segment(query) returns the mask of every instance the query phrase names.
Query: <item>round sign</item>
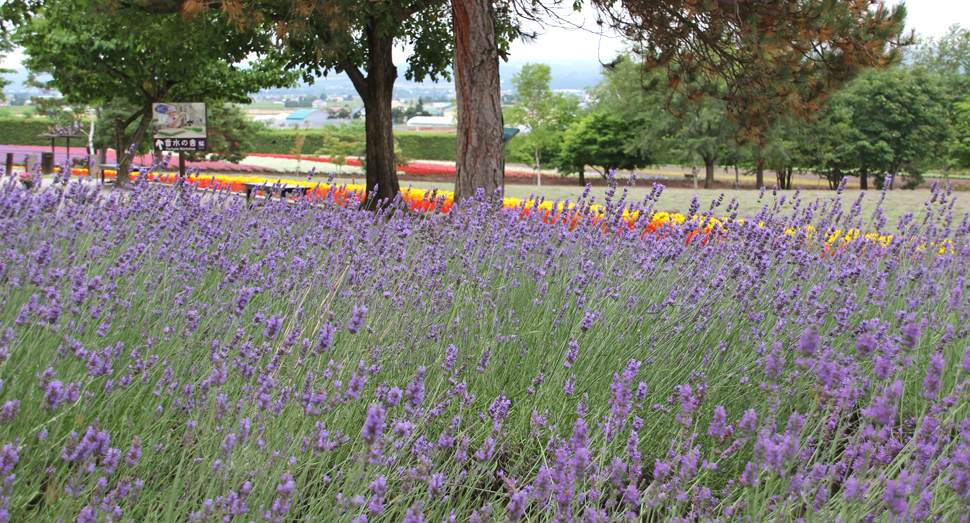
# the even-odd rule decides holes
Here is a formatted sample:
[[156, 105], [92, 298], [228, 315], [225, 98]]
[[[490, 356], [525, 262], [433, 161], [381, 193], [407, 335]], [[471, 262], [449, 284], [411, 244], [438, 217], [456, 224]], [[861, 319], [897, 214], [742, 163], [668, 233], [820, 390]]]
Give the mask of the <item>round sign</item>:
[[156, 106], [155, 111], [158, 113], [163, 114], [167, 114], [169, 110], [167, 106], [163, 104], [160, 104]]

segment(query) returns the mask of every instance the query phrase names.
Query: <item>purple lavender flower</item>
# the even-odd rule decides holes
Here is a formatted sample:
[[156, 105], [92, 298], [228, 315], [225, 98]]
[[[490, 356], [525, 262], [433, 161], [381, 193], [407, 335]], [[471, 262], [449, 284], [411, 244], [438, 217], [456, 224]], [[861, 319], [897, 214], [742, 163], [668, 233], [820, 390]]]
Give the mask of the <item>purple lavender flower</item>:
[[569, 396], [573, 394], [575, 389], [576, 379], [575, 374], [571, 374], [564, 385], [564, 395]]
[[860, 356], [867, 358], [871, 356], [875, 350], [877, 342], [875, 338], [872, 334], [867, 332], [859, 336], [856, 345], [856, 350]]
[[98, 513], [96, 509], [88, 506], [81, 509], [81, 511], [76, 520], [76, 523], [96, 523], [98, 519]]
[[881, 393], [874, 397], [870, 406], [862, 410], [863, 415], [867, 416], [877, 423], [888, 427], [894, 423], [897, 409], [896, 404], [902, 396], [904, 386], [902, 381], [898, 380], [888, 386], [882, 388]]
[[19, 455], [21, 448], [16, 446], [13, 444], [5, 444], [0, 451], [0, 475], [6, 475], [11, 473], [16, 465], [19, 461]]
[[333, 336], [335, 333], [335, 328], [330, 322], [326, 322], [321, 328], [318, 335], [317, 344], [317, 350], [322, 353], [326, 353], [332, 344]]
[[16, 421], [20, 410], [20, 402], [17, 398], [12, 400], [6, 401], [0, 409], [0, 425], [5, 425]]
[[424, 516], [419, 506], [414, 506], [407, 509], [402, 523], [423, 523], [424, 519]]
[[277, 516], [276, 520], [280, 520], [282, 516], [288, 512], [291, 507], [291, 503], [296, 494], [294, 478], [289, 474], [283, 474], [277, 487], [277, 496], [274, 500], [271, 509], [273, 514]]
[[277, 315], [273, 315], [268, 319], [266, 321], [266, 328], [263, 333], [263, 336], [269, 339], [275, 339], [282, 325], [282, 318]]
[[62, 401], [66, 399], [63, 382], [59, 381], [53, 381], [46, 387], [45, 400], [45, 409], [53, 411], [58, 409]]
[[765, 373], [768, 379], [776, 379], [781, 376], [786, 360], [783, 354], [783, 348], [781, 344], [776, 342], [774, 345], [772, 350], [765, 360]]
[[355, 333], [363, 327], [364, 323], [364, 318], [367, 312], [367, 307], [364, 306], [354, 307], [352, 316], [348, 324], [348, 332]]
[[754, 409], [747, 409], [744, 413], [738, 425], [745, 435], [750, 436], [754, 435], [757, 431], [757, 422], [758, 416]]
[[898, 480], [886, 480], [886, 487], [882, 500], [889, 510], [897, 515], [905, 514], [908, 509], [909, 484], [908, 486], [909, 472], [905, 470], [900, 472]]
[[797, 346], [797, 350], [806, 356], [812, 356], [816, 354], [820, 344], [820, 339], [814, 326], [810, 326], [801, 333]]
[[417, 374], [414, 380], [411, 381], [407, 387], [406, 392], [411, 407], [415, 408], [419, 407], [423, 400], [425, 391], [424, 381], [425, 377], [426, 369], [423, 365], [417, 368]]
[[447, 370], [453, 368], [457, 361], [457, 355], [458, 351], [457, 347], [453, 344], [449, 344], [445, 351], [445, 361], [441, 364], [441, 368]]
[[528, 496], [522, 491], [517, 491], [510, 494], [508, 506], [508, 516], [511, 521], [520, 521], [525, 515], [525, 511], [528, 500]]
[[142, 455], [142, 449], [141, 442], [139, 438], [135, 437], [131, 446], [124, 460], [126, 464], [133, 467], [137, 465], [138, 461]]
[[939, 393], [943, 373], [945, 365], [945, 359], [942, 353], [936, 353], [929, 356], [929, 367], [923, 381], [923, 389], [922, 394], [929, 399], [936, 399]]
[[575, 340], [569, 341], [569, 348], [566, 353], [564, 365], [565, 368], [571, 368], [576, 361], [578, 357], [578, 344]]
[[732, 427], [727, 424], [727, 418], [726, 411], [723, 406], [715, 406], [714, 418], [708, 430], [708, 434], [722, 441], [726, 440], [732, 436], [734, 431]]
[[904, 337], [905, 347], [909, 350], [914, 350], [922, 333], [922, 330], [919, 323], [914, 322], [903, 325], [900, 330]]
[[380, 439], [384, 426], [385, 411], [380, 405], [372, 404], [368, 407], [367, 414], [367, 418], [362, 430], [362, 437], [369, 445], [373, 445]]

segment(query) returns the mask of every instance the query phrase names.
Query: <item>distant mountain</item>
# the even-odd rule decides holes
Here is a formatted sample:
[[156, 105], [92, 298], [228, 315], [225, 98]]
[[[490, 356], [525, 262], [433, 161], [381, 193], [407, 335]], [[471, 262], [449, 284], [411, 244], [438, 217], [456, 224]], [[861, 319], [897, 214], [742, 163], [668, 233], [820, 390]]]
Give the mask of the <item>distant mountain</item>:
[[[14, 72], [2, 75], [6, 79], [13, 82], [3, 90], [9, 95], [21, 92], [25, 92], [33, 94], [40, 94], [42, 90], [34, 88], [24, 88], [23, 83], [28, 79], [28, 71], [24, 68], [11, 68]], [[50, 75], [40, 75], [39, 80], [43, 81], [50, 80]]]
[[[594, 59], [580, 59], [578, 60], [551, 60], [539, 61], [513, 60], [499, 63], [501, 86], [503, 91], [512, 90], [511, 78], [527, 63], [543, 63], [550, 66], [552, 78], [550, 86], [552, 90], [567, 89], [582, 90], [599, 82], [602, 69], [600, 62]], [[297, 87], [286, 89], [270, 89], [262, 91], [261, 94], [319, 94], [323, 92], [352, 94], [354, 90], [352, 83], [346, 75], [333, 73], [327, 76], [319, 78], [312, 84], [302, 83]], [[403, 76], [407, 64], [397, 64], [400, 76], [394, 86], [399, 90], [432, 88], [443, 89], [454, 89], [453, 81], [425, 82], [408, 82]]]
[[[538, 61], [512, 60], [506, 63], [500, 61], [499, 66], [502, 91], [508, 91], [512, 89], [511, 79], [526, 63], [543, 63], [549, 65], [551, 69], [552, 81], [550, 87], [554, 90], [565, 89], [582, 90], [599, 82], [602, 68], [600, 62], [594, 59], [567, 60], [566, 59]], [[312, 84], [302, 83], [295, 87], [286, 89], [265, 89], [259, 94], [278, 95], [318, 95], [322, 93], [354, 94], [355, 90], [347, 74], [332, 73], [328, 76], [319, 78]], [[453, 82], [408, 82], [403, 76], [407, 64], [398, 64], [399, 78], [395, 85], [397, 90], [443, 89], [446, 91], [455, 89]], [[21, 84], [27, 79], [27, 70], [18, 67], [15, 72], [4, 76], [14, 82], [4, 90], [9, 94], [25, 91]], [[39, 90], [33, 89], [28, 92], [39, 94]]]

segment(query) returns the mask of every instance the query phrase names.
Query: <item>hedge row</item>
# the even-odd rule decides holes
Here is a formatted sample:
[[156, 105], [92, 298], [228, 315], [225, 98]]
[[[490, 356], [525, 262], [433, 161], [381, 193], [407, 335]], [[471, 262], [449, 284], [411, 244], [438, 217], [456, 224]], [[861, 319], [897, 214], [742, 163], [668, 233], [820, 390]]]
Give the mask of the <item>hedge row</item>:
[[[395, 136], [403, 155], [410, 160], [425, 160], [454, 161], [456, 157], [456, 134], [446, 133], [396, 132]], [[50, 145], [50, 139], [36, 137], [45, 132], [52, 123], [47, 118], [0, 118], [0, 144], [11, 145]], [[297, 134], [292, 132], [268, 131], [259, 131], [253, 140], [253, 150], [247, 152], [267, 154], [291, 154], [294, 146]], [[322, 134], [313, 130], [305, 131], [305, 139], [302, 154], [308, 156], [317, 153], [323, 146]], [[57, 145], [62, 147], [66, 144], [65, 140], [57, 139]], [[83, 146], [83, 140], [75, 140], [74, 145]]]
[[[38, 138], [38, 134], [46, 133], [53, 122], [45, 118], [38, 118], [9, 117], [0, 119], [0, 144], [9, 145], [19, 145], [50, 146], [51, 138]], [[76, 139], [72, 141], [72, 146], [83, 147], [87, 141], [83, 139]], [[57, 139], [56, 146], [66, 146], [66, 139]]]
[[[455, 161], [456, 157], [456, 135], [449, 133], [396, 132], [395, 137], [402, 154], [409, 160], [422, 160]], [[260, 131], [253, 140], [254, 150], [248, 152], [264, 154], [292, 154], [297, 134], [291, 131]], [[320, 151], [323, 141], [320, 133], [310, 130], [304, 132], [306, 137], [302, 151], [302, 155], [312, 155]], [[507, 155], [506, 162], [510, 161]]]
[[[456, 157], [456, 135], [447, 133], [396, 132], [395, 137], [403, 155], [410, 160], [427, 160], [454, 161]], [[293, 132], [281, 131], [260, 131], [254, 139], [254, 150], [249, 152], [267, 154], [292, 154], [297, 134]], [[310, 130], [305, 132], [305, 138], [302, 155], [311, 155], [319, 151], [322, 146], [322, 137], [320, 133]]]

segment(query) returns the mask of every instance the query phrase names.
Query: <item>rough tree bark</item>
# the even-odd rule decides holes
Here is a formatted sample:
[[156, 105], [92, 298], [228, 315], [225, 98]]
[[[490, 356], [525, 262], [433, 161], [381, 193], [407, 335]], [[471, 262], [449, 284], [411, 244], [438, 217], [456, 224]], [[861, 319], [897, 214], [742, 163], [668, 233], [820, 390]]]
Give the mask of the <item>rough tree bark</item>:
[[503, 121], [498, 63], [499, 58], [494, 23], [494, 12], [491, 0], [452, 0], [452, 8], [455, 35], [454, 58], [454, 69], [458, 109], [455, 201], [474, 196], [477, 189], [482, 188], [488, 196], [504, 184], [504, 162]]
[[369, 74], [365, 77], [361, 71], [351, 63], [344, 64], [344, 68], [363, 100], [366, 113], [365, 126], [366, 143], [365, 152], [366, 194], [368, 198], [375, 197], [373, 201], [390, 200], [397, 196], [400, 190], [394, 154], [393, 121], [391, 104], [393, 93], [393, 86], [397, 76], [397, 70], [392, 61], [393, 34], [380, 35], [375, 22], [367, 25], [368, 52], [371, 63]]
[[764, 185], [764, 165], [765, 161], [762, 155], [762, 150], [760, 146], [759, 146], [757, 154], [756, 177], [756, 189], [761, 189]]
[[860, 170], [860, 190], [868, 190], [868, 168], [864, 165]]
[[714, 155], [706, 155], [703, 157], [705, 165], [705, 172], [706, 174], [704, 188], [707, 189], [713, 189], [715, 180], [714, 178], [715, 170], [715, 163], [719, 155]]

